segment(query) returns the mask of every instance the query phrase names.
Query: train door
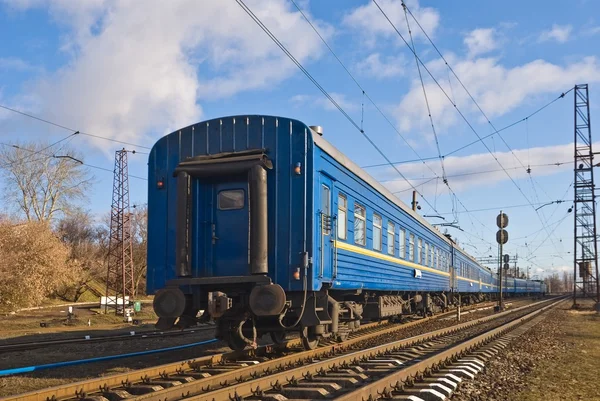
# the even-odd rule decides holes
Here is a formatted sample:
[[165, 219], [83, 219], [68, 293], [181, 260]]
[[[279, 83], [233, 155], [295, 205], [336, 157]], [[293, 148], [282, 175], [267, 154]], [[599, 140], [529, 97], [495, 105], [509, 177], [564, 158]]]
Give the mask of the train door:
[[319, 207], [317, 211], [317, 219], [319, 230], [319, 276], [322, 281], [331, 281], [332, 277], [333, 263], [332, 241], [333, 225], [332, 207], [333, 185], [332, 181], [328, 176], [321, 175], [319, 194]]
[[213, 266], [213, 276], [240, 276], [248, 274], [249, 258], [249, 220], [248, 197], [248, 181], [225, 182], [215, 183], [213, 192], [214, 202], [212, 228]]

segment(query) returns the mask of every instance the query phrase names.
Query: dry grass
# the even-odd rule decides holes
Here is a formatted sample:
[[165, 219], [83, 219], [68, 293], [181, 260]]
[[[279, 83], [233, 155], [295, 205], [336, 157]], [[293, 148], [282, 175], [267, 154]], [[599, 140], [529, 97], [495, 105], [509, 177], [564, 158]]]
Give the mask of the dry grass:
[[585, 309], [585, 306], [591, 307], [591, 303], [582, 303], [583, 308], [576, 310], [565, 310], [562, 314], [563, 321], [557, 335], [567, 346], [564, 351], [560, 353], [553, 358], [541, 361], [533, 370], [530, 375], [527, 387], [522, 390], [515, 399], [524, 401], [585, 400], [600, 400], [600, 384], [598, 380], [598, 372], [600, 372], [600, 314]]

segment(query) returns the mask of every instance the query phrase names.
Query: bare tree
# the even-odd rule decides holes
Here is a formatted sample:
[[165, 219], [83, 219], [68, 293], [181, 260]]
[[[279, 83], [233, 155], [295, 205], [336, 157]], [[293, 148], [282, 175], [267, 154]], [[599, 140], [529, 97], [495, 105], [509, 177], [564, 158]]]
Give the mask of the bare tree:
[[94, 182], [89, 170], [78, 160], [82, 160], [72, 150], [63, 147], [59, 155], [52, 155], [47, 143], [29, 143], [0, 148], [0, 169], [4, 182], [4, 201], [11, 207], [23, 214], [27, 221], [50, 221], [59, 214], [67, 214], [78, 203], [86, 199], [86, 189]]
[[132, 213], [132, 220], [133, 255], [134, 271], [134, 279], [136, 294], [145, 294], [145, 290], [147, 266], [147, 230], [148, 212], [147, 205], [143, 205], [139, 206], [135, 206]]
[[76, 302], [84, 293], [90, 289], [90, 283], [96, 279], [105, 280], [104, 258], [103, 249], [100, 244], [100, 234], [98, 229], [95, 225], [93, 219], [88, 212], [79, 209], [70, 212], [69, 214], [60, 219], [57, 225], [57, 232], [62, 242], [68, 246], [70, 251], [69, 258], [69, 263], [77, 268], [80, 273], [70, 285], [60, 287], [55, 291], [54, 295], [67, 301]]

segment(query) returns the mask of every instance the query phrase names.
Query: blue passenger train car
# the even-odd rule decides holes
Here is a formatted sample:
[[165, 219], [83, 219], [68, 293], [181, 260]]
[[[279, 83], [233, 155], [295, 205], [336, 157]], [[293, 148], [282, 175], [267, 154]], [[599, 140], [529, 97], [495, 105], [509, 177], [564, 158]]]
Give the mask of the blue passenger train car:
[[[258, 336], [269, 333], [275, 342], [284, 341], [287, 332], [299, 331], [306, 348], [315, 347], [321, 338], [331, 337], [342, 340], [364, 320], [399, 317], [404, 314], [430, 313], [447, 308], [459, 292], [466, 299], [482, 299], [497, 291], [497, 279], [491, 271], [481, 265], [325, 140], [320, 127], [310, 127], [297, 120], [267, 116], [235, 116], [205, 121], [176, 131], [160, 139], [154, 146], [149, 156], [148, 293], [155, 293], [154, 308], [159, 318], [158, 327], [187, 326], [196, 322], [198, 311], [205, 310], [201, 319], [214, 318], [218, 324], [217, 335], [237, 350], [255, 342]], [[507, 293], [543, 292], [542, 284], [530, 281], [507, 279]]]

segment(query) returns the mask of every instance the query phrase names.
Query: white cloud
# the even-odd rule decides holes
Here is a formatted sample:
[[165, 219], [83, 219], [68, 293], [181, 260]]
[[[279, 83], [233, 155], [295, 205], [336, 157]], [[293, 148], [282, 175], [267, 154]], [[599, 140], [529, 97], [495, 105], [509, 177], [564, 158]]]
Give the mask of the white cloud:
[[[357, 31], [362, 37], [364, 34], [366, 43], [370, 45], [375, 45], [377, 38], [380, 37], [388, 38], [398, 35], [376, 5], [372, 1], [367, 4], [356, 8], [344, 16], [343, 24]], [[438, 11], [429, 7], [420, 7], [418, 0], [407, 0], [406, 3], [408, 7], [429, 36], [434, 36], [437, 26], [438, 28], [440, 17]], [[379, 0], [378, 3], [382, 9], [400, 32], [408, 41], [408, 32], [403, 8], [400, 1], [392, 0]], [[409, 20], [414, 38], [425, 37], [409, 14]]]
[[[315, 106], [330, 111], [338, 111], [338, 109], [333, 105], [329, 99], [321, 95], [315, 95], [317, 96], [300, 94], [289, 99], [292, 104], [297, 107], [308, 105], [309, 106]], [[359, 105], [347, 99], [347, 98], [344, 94], [333, 92], [329, 92], [329, 95], [346, 111], [354, 111], [359, 109]]]
[[550, 30], [543, 31], [539, 36], [538, 41], [543, 42], [553, 40], [557, 41], [559, 43], [564, 43], [568, 41], [573, 29], [571, 25], [560, 25], [554, 24]]
[[583, 30], [583, 34], [587, 36], [592, 36], [596, 35], [600, 33], [600, 26], [592, 26]]
[[[460, 157], [448, 157], [444, 159], [444, 166], [451, 187], [456, 193], [474, 187], [481, 188], [495, 186], [499, 183], [510, 180], [490, 153], [486, 152]], [[535, 166], [545, 164], [570, 161], [573, 156], [573, 143], [569, 144], [525, 149], [513, 149], [514, 153], [522, 163], [532, 165], [532, 174], [536, 177], [551, 175], [566, 171], [572, 170], [572, 164], [568, 163], [558, 166]], [[443, 183], [433, 180], [426, 182], [431, 178], [435, 177], [431, 170], [435, 171], [438, 177], [442, 177], [441, 166], [438, 160], [424, 162], [410, 163], [398, 165], [399, 170], [407, 177], [412, 185], [416, 187], [426, 195], [435, 193]], [[391, 191], [405, 191], [411, 188], [410, 184], [399, 177], [396, 171], [390, 167], [384, 167], [374, 171], [376, 177]], [[530, 177], [510, 151], [504, 152], [494, 152], [494, 155], [514, 180], [525, 179]], [[481, 174], [470, 174], [473, 172], [486, 172]]]
[[[16, 7], [48, 6], [55, 19], [67, 27], [68, 33], [64, 38], [62, 49], [72, 56], [69, 64], [47, 77], [43, 77], [28, 89], [38, 96], [43, 107], [41, 113], [51, 119], [84, 131], [127, 141], [151, 143], [149, 138], [197, 121], [202, 117], [202, 101], [227, 97], [243, 91], [273, 86], [297, 72], [297, 68], [236, 3], [231, 1], [200, 2], [193, 0], [165, 1], [127, 2], [112, 0], [75, 1], [63, 0], [52, 2], [29, 0], [12, 4]], [[253, 0], [246, 3], [262, 21], [288, 48], [300, 62], [307, 63], [322, 55], [322, 44], [316, 35], [306, 35], [306, 24], [301, 15], [284, 0], [265, 2]], [[331, 34], [331, 27], [315, 21], [326, 37]]]
[[395, 78], [404, 75], [406, 64], [406, 62], [403, 56], [393, 57], [394, 56], [383, 57], [378, 53], [373, 53], [368, 56], [356, 64], [356, 69], [363, 75], [379, 79]]
[[478, 55], [487, 53], [498, 48], [498, 43], [496, 39], [496, 33], [494, 28], [478, 28], [468, 33], [464, 39], [464, 43], [467, 47], [469, 57], [474, 57]]
[[7, 57], [5, 58], [0, 58], [0, 70], [7, 70], [23, 72], [40, 71], [41, 69], [32, 65], [25, 61], [19, 58], [13, 57]]
[[[490, 118], [500, 116], [515, 109], [532, 96], [548, 94], [558, 94], [580, 82], [594, 83], [600, 81], [600, 63], [596, 57], [586, 57], [578, 61], [562, 66], [542, 60], [535, 60], [520, 66], [509, 68], [502, 65], [494, 58], [481, 58], [460, 60], [453, 56], [448, 56], [449, 63], [476, 100]], [[414, 79], [410, 90], [395, 109], [399, 127], [404, 132], [416, 130], [423, 135], [432, 136], [420, 82]], [[425, 85], [435, 125], [441, 135], [450, 127], [462, 121], [451, 103], [434, 83], [430, 81]], [[454, 82], [452, 91], [447, 79], [440, 79], [440, 84], [472, 122], [482, 117], [466, 93]], [[436, 77], [446, 77], [447, 73], [445, 65], [438, 60], [427, 65]]]

